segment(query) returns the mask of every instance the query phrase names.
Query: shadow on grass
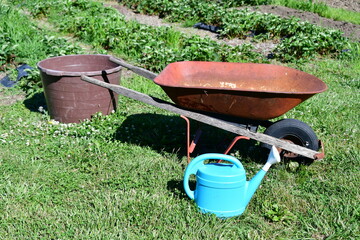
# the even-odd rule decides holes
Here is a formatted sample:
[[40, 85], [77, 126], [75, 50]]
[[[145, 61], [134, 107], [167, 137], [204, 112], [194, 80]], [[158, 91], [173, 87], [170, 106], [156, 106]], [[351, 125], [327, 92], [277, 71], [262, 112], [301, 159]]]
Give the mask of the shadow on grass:
[[[176, 153], [179, 159], [187, 155], [186, 140], [186, 122], [181, 118], [177, 116], [169, 116], [157, 114], [147, 114], [140, 114], [130, 115], [117, 130], [114, 137], [117, 140], [143, 146], [148, 146], [158, 152]], [[190, 154], [192, 158], [205, 153], [224, 153], [231, 142], [236, 135], [220, 129], [204, 124], [195, 121], [191, 121], [190, 141], [193, 139], [197, 129], [201, 129], [202, 133], [194, 152]], [[260, 162], [264, 163], [263, 152], [256, 142], [251, 140], [240, 140], [234, 147], [230, 153], [236, 153], [236, 157], [243, 159], [249, 159], [248, 161]]]
[[[187, 156], [186, 137], [187, 126], [185, 120], [177, 116], [172, 116], [157, 114], [144, 113], [142, 114], [136, 114], [128, 116], [122, 124], [115, 132], [114, 139], [146, 147], [150, 147], [160, 153], [165, 151], [172, 154], [176, 154], [179, 161], [185, 156]], [[206, 153], [224, 153], [236, 135], [215, 127], [194, 121], [190, 120], [191, 125], [190, 136], [190, 142], [194, 139], [195, 134], [199, 128], [202, 133], [194, 151], [190, 155], [192, 159], [199, 155]], [[255, 140], [239, 140], [229, 153], [235, 153], [235, 156], [243, 161], [249, 161], [263, 163], [265, 159], [263, 149], [259, 147]], [[32, 96], [23, 101], [25, 105], [30, 111], [39, 112], [39, 106], [47, 111], [45, 97], [43, 92], [32, 95]]]
[[[180, 199], [189, 199], [189, 198], [185, 192], [183, 185], [183, 181], [181, 180], [169, 180], [167, 184], [167, 189], [168, 191], [173, 193], [175, 197], [179, 198]], [[189, 184], [191, 190], [194, 190], [196, 186], [196, 182], [194, 181], [190, 181]]]
[[46, 100], [43, 92], [39, 93], [36, 93], [24, 100], [24, 104], [26, 108], [33, 112], [40, 112], [39, 109], [41, 107], [43, 107], [44, 110], [47, 110], [46, 105]]
[[114, 138], [123, 142], [126, 142], [142, 146], [148, 146], [159, 152], [164, 151], [172, 153], [176, 153], [180, 156], [186, 154], [185, 135], [185, 131], [186, 127], [185, 123], [181, 118], [173, 116], [168, 116], [156, 114], [135, 114], [127, 117], [120, 127], [116, 131]]

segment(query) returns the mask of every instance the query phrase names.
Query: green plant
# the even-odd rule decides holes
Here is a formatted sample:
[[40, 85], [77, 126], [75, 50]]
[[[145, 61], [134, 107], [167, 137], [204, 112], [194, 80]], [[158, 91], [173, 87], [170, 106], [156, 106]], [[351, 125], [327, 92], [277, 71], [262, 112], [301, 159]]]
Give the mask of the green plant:
[[266, 201], [263, 204], [264, 209], [265, 207], [265, 211], [264, 216], [269, 220], [273, 222], [283, 222], [289, 224], [290, 224], [296, 220], [296, 219], [295, 215], [288, 210], [284, 205], [278, 204], [271, 204], [270, 202]]
[[1, 39], [4, 36], [0, 36], [0, 46], [1, 44], [0, 53], [0, 68], [5, 69], [7, 64], [12, 63], [15, 57], [16, 57], [14, 53], [16, 52], [17, 45], [16, 44], [12, 44], [11, 41], [2, 42]]
[[80, 54], [84, 52], [82, 48], [77, 44], [68, 43], [70, 42], [65, 38], [57, 37], [53, 36], [45, 35], [44, 34], [43, 39], [41, 39], [42, 46], [43, 44], [44, 51], [47, 57], [61, 56], [65, 55], [76, 54]]
[[14, 16], [15, 13], [12, 9], [5, 5], [1, 5], [0, 8], [0, 14], [6, 16], [0, 19], [0, 69], [6, 69], [8, 64], [12, 63], [14, 60], [16, 56], [18, 45], [17, 45], [15, 40], [11, 35], [11, 23], [8, 23], [8, 22], [7, 16]]
[[315, 33], [312, 35], [302, 34], [298, 34], [292, 37], [288, 38], [282, 40], [279, 45], [274, 49], [275, 57], [285, 62], [294, 61], [298, 59], [310, 59], [317, 55], [315, 54], [328, 55], [339, 56], [344, 49], [348, 49], [350, 45], [342, 35], [341, 31], [332, 31], [324, 32], [320, 29], [314, 29]]
[[27, 95], [31, 95], [36, 93], [42, 90], [42, 84], [39, 71], [39, 70], [34, 68], [32, 69], [27, 69], [27, 76], [26, 76], [23, 78], [21, 80], [18, 84], [18, 85]]

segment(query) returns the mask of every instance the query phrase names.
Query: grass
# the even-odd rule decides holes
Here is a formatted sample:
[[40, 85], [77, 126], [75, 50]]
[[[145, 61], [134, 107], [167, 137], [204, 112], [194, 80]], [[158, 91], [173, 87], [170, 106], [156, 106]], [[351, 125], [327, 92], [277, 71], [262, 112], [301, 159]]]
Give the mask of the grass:
[[[52, 122], [47, 114], [37, 111], [44, 103], [41, 93], [31, 95], [25, 100], [9, 106], [0, 106], [0, 239], [211, 239], [356, 239], [360, 238], [359, 223], [360, 174], [359, 161], [359, 89], [360, 59], [338, 60], [324, 58], [310, 63], [289, 65], [315, 75], [327, 83], [329, 90], [313, 97], [289, 112], [283, 117], [299, 119], [311, 125], [319, 137], [325, 142], [326, 158], [309, 166], [301, 165], [295, 169], [290, 169], [287, 161], [272, 168], [255, 194], [244, 214], [236, 218], [222, 219], [199, 213], [195, 204], [187, 198], [182, 188], [183, 173], [186, 166], [185, 141], [185, 123], [177, 115], [124, 97], [119, 98], [119, 109], [109, 116], [96, 115], [92, 120], [77, 124], [59, 124]], [[241, 159], [250, 179], [261, 168], [262, 162], [255, 157], [258, 145], [250, 141], [231, 152]], [[163, 91], [153, 83], [142, 78], [130, 76], [122, 79], [122, 85], [160, 98], [167, 99]], [[198, 147], [214, 147], [219, 139], [228, 139], [228, 134], [210, 127], [202, 126], [206, 131]], [[12, 89], [0, 89], [7, 94], [16, 94], [22, 91], [17, 87]], [[29, 61], [37, 62], [33, 52]]]
[[[359, 133], [355, 115], [358, 108], [358, 98], [347, 88], [341, 88], [342, 80], [332, 76], [334, 71], [340, 71], [343, 76], [352, 72], [342, 64], [332, 60], [324, 60], [311, 71], [326, 81], [330, 88], [328, 92], [317, 96], [290, 112], [286, 117], [295, 117], [311, 124], [326, 144], [327, 159], [308, 166], [302, 166], [292, 173], [285, 162], [273, 168], [251, 202], [246, 212], [240, 217], [224, 220], [198, 213], [195, 206], [185, 195], [181, 187], [182, 175], [187, 162], [184, 153], [184, 123], [172, 114], [122, 97], [119, 111], [109, 116], [101, 116], [78, 125], [55, 125], [48, 122], [46, 115], [30, 111], [23, 102], [0, 108], [2, 140], [1, 165], [1, 208], [2, 212], [0, 234], [4, 238], [61, 238], [65, 239], [84, 238], [187, 238], [232, 238], [236, 236], [245, 239], [298, 238], [315, 238], [319, 236], [327, 236], [334, 239], [355, 239], [359, 234], [358, 229], [359, 169], [358, 165]], [[123, 85], [157, 96], [163, 95], [158, 89], [152, 89], [146, 79], [124, 79]], [[247, 159], [240, 153], [250, 177], [260, 168], [256, 159]], [[174, 136], [179, 136], [176, 141], [172, 141]]]
[[[0, 34], [1, 32], [0, 43], [4, 44], [1, 50], [0, 57], [9, 55], [10, 52], [16, 52], [16, 60], [15, 64], [25, 62], [33, 66], [40, 60], [52, 56], [64, 54], [77, 53], [81, 52], [80, 46], [76, 44], [68, 43], [66, 38], [58, 36], [58, 33], [49, 31], [47, 32], [40, 30], [33, 24], [26, 26], [22, 24], [15, 24], [19, 21], [24, 22], [29, 22], [28, 18], [17, 11], [2, 3], [0, 8], [2, 15], [0, 19]], [[6, 43], [9, 44], [9, 48], [4, 47]], [[11, 45], [11, 50], [9, 49]]]

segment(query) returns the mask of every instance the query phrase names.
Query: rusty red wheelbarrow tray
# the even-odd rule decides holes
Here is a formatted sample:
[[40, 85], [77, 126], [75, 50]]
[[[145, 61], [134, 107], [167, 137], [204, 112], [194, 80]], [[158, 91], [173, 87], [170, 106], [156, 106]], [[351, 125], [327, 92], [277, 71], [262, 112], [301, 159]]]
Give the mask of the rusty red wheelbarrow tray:
[[221, 129], [256, 140], [311, 159], [322, 159], [324, 154], [288, 141], [257, 132], [251, 131], [245, 127], [240, 127], [236, 124], [214, 116], [214, 114], [237, 117], [251, 121], [265, 121], [280, 116], [315, 94], [325, 91], [327, 87], [324, 82], [314, 76], [298, 70], [282, 66], [266, 64], [188, 61], [171, 63], [158, 75], [145, 69], [131, 65], [119, 59], [111, 58], [110, 60], [146, 78], [152, 80], [162, 88], [175, 104], [170, 103], [124, 87], [106, 83], [90, 77], [82, 76], [82, 80], [104, 87], [119, 94], [190, 118]]
[[314, 76], [298, 70], [282, 66], [266, 64], [242, 63], [214, 62], [176, 62], [168, 65], [154, 80], [155, 83], [161, 86], [171, 99], [178, 105], [184, 108], [216, 113], [255, 120], [266, 120], [275, 118], [280, 116], [315, 94], [325, 91], [327, 87], [322, 81]]

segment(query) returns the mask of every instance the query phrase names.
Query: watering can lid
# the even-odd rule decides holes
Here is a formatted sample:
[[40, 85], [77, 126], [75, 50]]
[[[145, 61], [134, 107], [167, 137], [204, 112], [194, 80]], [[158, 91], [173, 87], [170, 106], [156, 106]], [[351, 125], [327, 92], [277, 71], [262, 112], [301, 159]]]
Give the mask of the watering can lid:
[[246, 181], [246, 174], [244, 169], [236, 167], [234, 164], [218, 163], [210, 163], [199, 169], [197, 173], [197, 177], [200, 179], [213, 182], [232, 183]]

